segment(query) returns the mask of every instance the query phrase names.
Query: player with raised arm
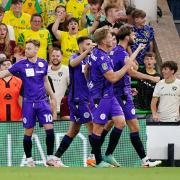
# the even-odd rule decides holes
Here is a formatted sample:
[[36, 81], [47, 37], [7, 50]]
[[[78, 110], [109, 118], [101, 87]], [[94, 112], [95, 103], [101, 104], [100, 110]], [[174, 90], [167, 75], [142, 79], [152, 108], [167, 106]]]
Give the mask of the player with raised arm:
[[83, 36], [77, 39], [77, 41], [79, 46], [79, 52], [76, 52], [78, 53], [72, 55], [69, 61], [70, 83], [70, 89], [68, 98], [70, 111], [70, 120], [71, 120], [68, 132], [66, 134], [63, 138], [57, 151], [54, 155], [58, 158], [60, 158], [68, 148], [74, 138], [79, 132], [81, 125], [84, 124], [87, 126], [89, 135], [93, 134], [92, 133], [92, 119], [89, 107], [89, 93], [86, 80], [84, 74], [84, 68], [88, 60], [88, 57], [90, 52], [95, 45], [90, 38], [86, 37], [87, 36]]
[[[40, 42], [36, 40], [30, 40], [26, 42], [25, 54], [27, 58], [16, 63], [11, 67], [7, 70], [1, 71], [0, 74], [0, 78], [2, 78], [11, 75], [17, 75], [22, 79], [23, 85], [23, 103], [22, 107], [23, 121], [23, 125], [25, 129], [24, 137], [23, 142], [24, 150], [27, 160], [27, 167], [36, 167], [32, 157], [32, 136], [35, 124], [36, 124], [36, 119], [38, 119], [39, 123], [43, 125], [46, 133], [47, 158], [47, 165], [58, 167], [53, 155], [54, 145], [54, 138], [53, 119], [56, 119], [56, 102], [55, 98], [48, 81], [47, 75], [48, 63], [43, 59], [37, 58], [37, 54], [40, 44]], [[48, 102], [47, 94], [50, 96], [53, 114], [52, 114], [50, 106]]]
[[[96, 163], [96, 167], [115, 167], [113, 166], [119, 167], [119, 164], [112, 155], [115, 149], [121, 135], [122, 130], [125, 125], [125, 120], [123, 112], [117, 100], [114, 95], [113, 90], [113, 84], [123, 77], [127, 70], [132, 67], [132, 61], [127, 59], [126, 64], [119, 71], [113, 72], [113, 65], [108, 53], [112, 48], [112, 35], [109, 28], [103, 27], [96, 30], [94, 34], [94, 39], [97, 44], [97, 47], [93, 49], [91, 53], [89, 58], [88, 79], [88, 84], [92, 105], [91, 109], [93, 121], [93, 133], [91, 137], [91, 143], [93, 151], [95, 155]], [[115, 125], [111, 133], [108, 147], [106, 153], [106, 163], [103, 159], [101, 152], [101, 135], [104, 126], [111, 117]]]

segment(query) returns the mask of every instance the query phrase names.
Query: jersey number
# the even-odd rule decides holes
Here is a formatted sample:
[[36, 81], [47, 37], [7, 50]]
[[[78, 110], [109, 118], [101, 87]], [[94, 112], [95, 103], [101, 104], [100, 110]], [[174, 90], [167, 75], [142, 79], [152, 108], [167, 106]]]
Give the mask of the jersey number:
[[52, 115], [50, 114], [45, 114], [44, 116], [46, 120], [47, 123], [50, 122], [54, 121], [53, 120]]

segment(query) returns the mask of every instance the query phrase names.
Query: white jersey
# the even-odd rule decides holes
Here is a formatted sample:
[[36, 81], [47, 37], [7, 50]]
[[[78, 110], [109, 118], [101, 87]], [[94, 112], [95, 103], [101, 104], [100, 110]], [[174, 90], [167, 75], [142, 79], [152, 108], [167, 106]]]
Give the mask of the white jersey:
[[179, 114], [180, 98], [180, 80], [178, 79], [171, 83], [166, 83], [164, 79], [157, 83], [154, 90], [153, 97], [158, 97], [159, 99], [158, 111], [157, 111], [160, 117], [160, 121], [163, 122], [176, 122], [180, 120]]
[[63, 65], [61, 65], [61, 68], [55, 71], [51, 69], [51, 64], [48, 68], [48, 76], [50, 76], [52, 80], [54, 87], [55, 91], [55, 95], [57, 103], [57, 112], [60, 112], [60, 107], [61, 101], [64, 96], [69, 84], [69, 70], [67, 66]]

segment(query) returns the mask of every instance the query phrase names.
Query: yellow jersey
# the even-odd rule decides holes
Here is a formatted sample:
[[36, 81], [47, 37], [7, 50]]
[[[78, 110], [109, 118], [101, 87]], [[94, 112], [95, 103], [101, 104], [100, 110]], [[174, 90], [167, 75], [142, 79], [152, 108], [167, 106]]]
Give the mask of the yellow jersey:
[[44, 28], [41, 29], [37, 31], [33, 31], [32, 29], [27, 29], [22, 32], [19, 36], [18, 40], [18, 44], [20, 44], [24, 46], [25, 46], [25, 42], [29, 40], [29, 39], [33, 39], [41, 41], [40, 42], [40, 46], [38, 51], [38, 55], [36, 55], [40, 58], [42, 58], [46, 60], [47, 58], [47, 48], [50, 46], [52, 46], [51, 37], [51, 36], [48, 30]]
[[[40, 13], [42, 12], [40, 7], [39, 2], [38, 0], [23, 0], [23, 3], [22, 8], [23, 12], [27, 13], [31, 15], [35, 13]], [[12, 0], [9, 0], [6, 5], [5, 8], [6, 12], [8, 9], [9, 11], [12, 3]]]
[[81, 19], [82, 15], [83, 12], [86, 5], [88, 5], [88, 1], [86, 0], [80, 0], [82, 1], [74, 0], [69, 0], [66, 5], [66, 10], [68, 14], [72, 14], [73, 17], [78, 19], [79, 20]]
[[70, 35], [69, 32], [61, 31], [60, 30], [61, 41], [60, 39], [61, 43], [61, 49], [63, 53], [63, 55], [62, 64], [67, 65], [68, 65], [68, 62], [72, 54], [76, 53], [79, 49], [77, 42], [77, 38], [79, 38], [81, 36], [88, 36], [89, 33], [87, 28], [85, 29], [84, 29], [80, 31], [75, 35]]
[[11, 25], [14, 29], [16, 42], [17, 42], [19, 35], [24, 29], [29, 28], [30, 28], [30, 17], [31, 19], [30, 15], [26, 13], [22, 13], [22, 15], [20, 17], [16, 17], [13, 12], [14, 11], [8, 10], [10, 11], [6, 11], [4, 15], [3, 22], [4, 23], [8, 25]]
[[64, 4], [65, 6], [65, 1], [61, 0], [41, 0], [40, 2], [40, 6], [42, 10], [42, 14], [44, 25], [46, 28], [49, 24], [54, 23], [55, 19], [55, 9], [58, 5], [62, 4], [60, 5]]

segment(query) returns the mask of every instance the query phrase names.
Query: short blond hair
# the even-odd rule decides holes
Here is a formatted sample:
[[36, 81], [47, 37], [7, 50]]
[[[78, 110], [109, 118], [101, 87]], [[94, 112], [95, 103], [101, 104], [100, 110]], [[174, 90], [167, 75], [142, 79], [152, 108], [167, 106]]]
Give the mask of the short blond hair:
[[98, 44], [101, 44], [102, 40], [105, 39], [110, 32], [110, 29], [107, 27], [103, 27], [98, 29], [94, 32], [94, 39], [93, 37], [94, 41]]

